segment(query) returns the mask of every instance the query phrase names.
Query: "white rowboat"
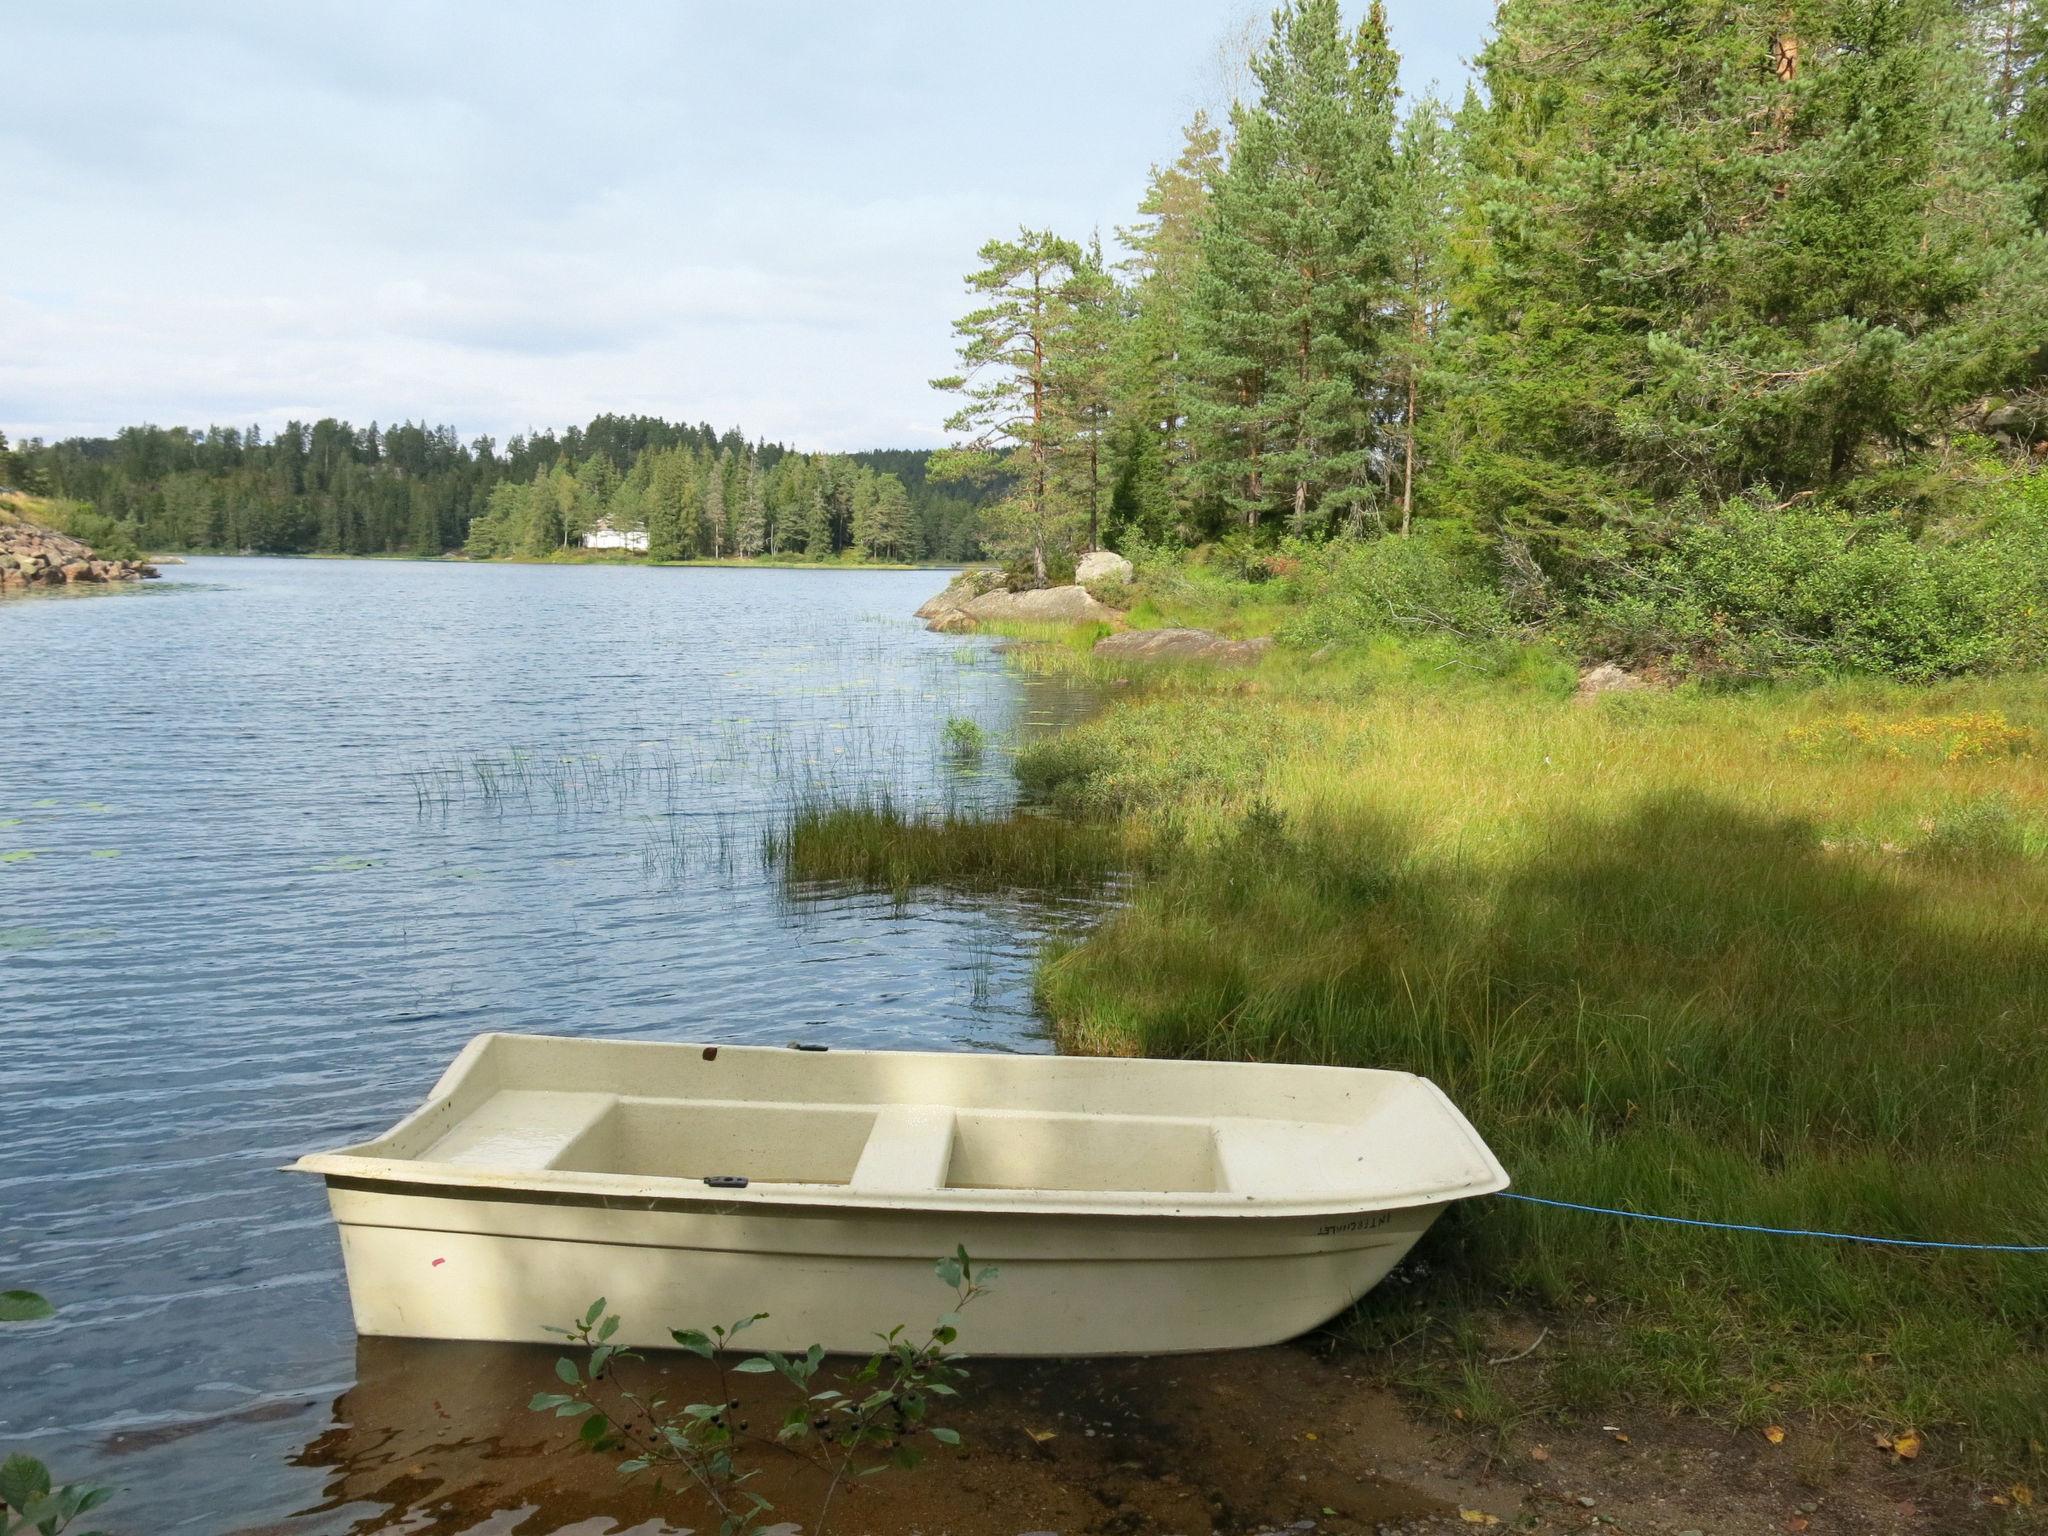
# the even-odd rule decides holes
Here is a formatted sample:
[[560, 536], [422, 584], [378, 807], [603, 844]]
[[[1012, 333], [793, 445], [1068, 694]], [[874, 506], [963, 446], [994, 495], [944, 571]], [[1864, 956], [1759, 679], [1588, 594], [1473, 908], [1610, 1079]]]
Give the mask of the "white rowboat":
[[529, 1341], [579, 1317], [600, 1294], [624, 1320], [617, 1343], [665, 1345], [670, 1331], [769, 1313], [746, 1338], [755, 1347], [860, 1352], [894, 1323], [925, 1324], [948, 1304], [931, 1264], [958, 1247], [1004, 1271], [998, 1288], [963, 1316], [960, 1347], [987, 1356], [1147, 1354], [1248, 1347], [1287, 1339], [1333, 1318], [1384, 1277], [1450, 1201], [1502, 1190], [1508, 1177], [1468, 1122], [1430, 1081], [1404, 1073], [1321, 1067], [1075, 1057], [704, 1046], [486, 1034], [468, 1044], [417, 1111], [375, 1140], [302, 1158], [293, 1168], [325, 1177], [362, 1334]]

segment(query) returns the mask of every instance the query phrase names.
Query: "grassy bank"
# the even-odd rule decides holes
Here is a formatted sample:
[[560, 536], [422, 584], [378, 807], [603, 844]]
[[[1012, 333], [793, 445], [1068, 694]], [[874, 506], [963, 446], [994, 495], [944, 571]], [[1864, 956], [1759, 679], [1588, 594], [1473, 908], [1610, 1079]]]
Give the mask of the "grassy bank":
[[[1529, 1194], [1706, 1219], [1957, 1241], [2048, 1242], [2048, 681], [2035, 677], [1918, 688], [1848, 684], [1724, 695], [1688, 689], [1571, 701], [1571, 669], [1552, 654], [1423, 645], [1351, 651], [1316, 662], [1283, 648], [1250, 674], [1107, 670], [1075, 646], [1028, 647], [1023, 664], [1100, 673], [1115, 703], [1096, 721], [1022, 750], [1019, 776], [1069, 829], [1029, 817], [966, 834], [848, 808], [813, 820], [788, 849], [795, 871], [975, 888], [991, 867], [1039, 880], [1095, 880], [1086, 862], [1017, 851], [1098, 828], [1140, 874], [1128, 903], [1086, 939], [1047, 956], [1039, 996], [1065, 1050], [1399, 1067], [1431, 1076], [1461, 1103]], [[2048, 1258], [1890, 1249], [1659, 1226], [1489, 1200], [1440, 1222], [1408, 1284], [1382, 1290], [1349, 1325], [1385, 1367], [1481, 1425], [1667, 1404], [1759, 1428], [1807, 1413], [1862, 1429], [1921, 1429], [1934, 1453], [1978, 1470], [2039, 1468], [2048, 1409]], [[1496, 1369], [1487, 1329], [1503, 1308], [1534, 1310], [1549, 1336], [1526, 1361]]]

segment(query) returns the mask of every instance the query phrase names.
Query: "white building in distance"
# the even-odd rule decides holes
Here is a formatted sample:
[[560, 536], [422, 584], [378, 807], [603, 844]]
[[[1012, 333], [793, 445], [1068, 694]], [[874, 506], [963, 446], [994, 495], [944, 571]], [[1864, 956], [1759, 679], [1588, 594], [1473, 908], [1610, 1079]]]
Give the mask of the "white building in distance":
[[617, 530], [608, 519], [601, 519], [582, 536], [583, 548], [594, 550], [620, 550], [643, 553], [649, 548], [648, 534], [643, 530]]

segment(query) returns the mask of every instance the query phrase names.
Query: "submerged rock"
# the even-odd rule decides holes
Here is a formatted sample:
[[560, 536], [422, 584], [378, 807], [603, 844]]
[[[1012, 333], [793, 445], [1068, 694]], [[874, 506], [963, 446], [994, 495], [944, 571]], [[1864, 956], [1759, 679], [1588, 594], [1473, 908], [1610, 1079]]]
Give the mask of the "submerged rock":
[[1256, 663], [1274, 644], [1269, 636], [1236, 641], [1206, 630], [1188, 627], [1130, 631], [1105, 637], [1094, 646], [1094, 654], [1110, 659], [1146, 661], [1190, 661], [1224, 665], [1248, 665]]

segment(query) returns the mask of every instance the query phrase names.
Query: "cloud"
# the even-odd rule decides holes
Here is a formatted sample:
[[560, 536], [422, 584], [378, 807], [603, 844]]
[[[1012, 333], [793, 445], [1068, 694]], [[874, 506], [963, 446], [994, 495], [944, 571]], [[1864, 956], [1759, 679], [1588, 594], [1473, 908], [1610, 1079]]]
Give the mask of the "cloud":
[[[10, 12], [10, 105], [0, 131], [13, 227], [0, 285], [0, 425], [12, 436], [103, 432], [134, 421], [280, 424], [291, 417], [423, 418], [498, 437], [614, 409], [710, 420], [809, 448], [933, 444], [943, 412], [927, 381], [951, 366], [950, 325], [977, 245], [1024, 222], [1082, 234], [1128, 220], [1150, 162], [1172, 157], [1188, 96], [1232, 11], [1232, 0], [1050, 0], [1019, 18], [927, 0], [881, 8], [447, 3], [368, 10], [327, 0], [164, 7], [128, 2]], [[1479, 0], [1429, 6], [1396, 4], [1395, 31], [1478, 44]]]

